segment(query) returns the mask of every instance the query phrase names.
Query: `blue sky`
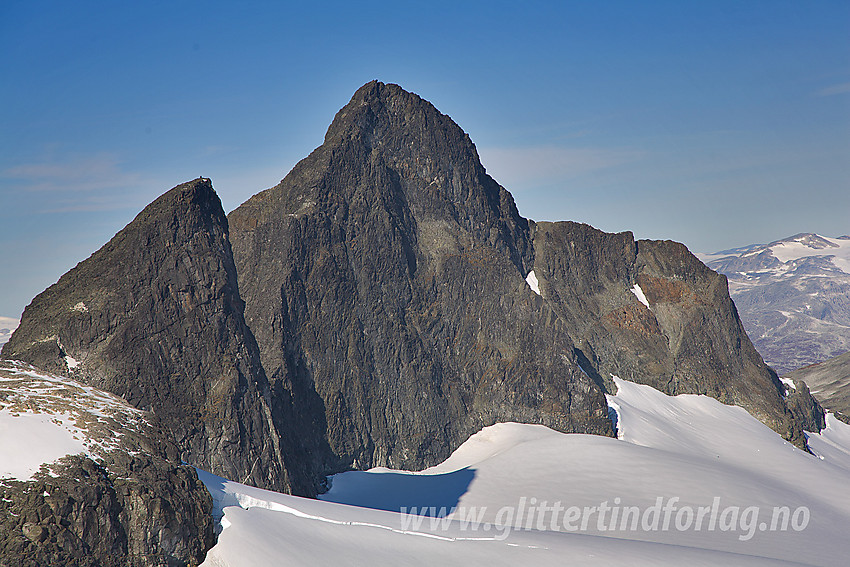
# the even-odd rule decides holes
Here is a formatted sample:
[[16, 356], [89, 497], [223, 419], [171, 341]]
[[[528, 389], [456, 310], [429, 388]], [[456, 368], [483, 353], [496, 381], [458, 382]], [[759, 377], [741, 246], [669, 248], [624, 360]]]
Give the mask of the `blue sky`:
[[850, 233], [850, 2], [717, 1], [599, 2], [356, 2], [293, 3], [283, 2], [5, 2], [0, 12], [0, 315], [17, 317], [32, 297], [107, 241], [151, 200], [176, 184], [203, 175], [211, 178], [228, 212], [254, 193], [276, 184], [296, 162], [318, 145], [335, 113], [361, 84], [373, 79], [399, 84], [433, 102], [471, 135], [489, 172], [512, 192], [523, 215], [539, 220], [579, 220], [609, 231], [631, 230], [640, 238], [678, 239], [696, 251], [713, 251], [811, 231], [833, 236]]

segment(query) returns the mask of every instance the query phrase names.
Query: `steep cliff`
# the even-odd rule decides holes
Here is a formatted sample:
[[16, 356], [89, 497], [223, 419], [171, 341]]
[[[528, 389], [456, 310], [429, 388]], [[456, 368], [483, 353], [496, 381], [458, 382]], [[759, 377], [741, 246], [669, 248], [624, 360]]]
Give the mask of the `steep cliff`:
[[783, 399], [784, 389], [774, 372], [767, 367], [750, 342], [729, 296], [725, 277], [709, 269], [680, 244], [668, 241], [635, 241], [631, 233], [608, 234], [587, 225], [572, 222], [536, 223], [534, 270], [542, 295], [568, 326], [570, 335], [581, 352], [585, 370], [609, 385], [612, 376], [650, 385], [670, 395], [686, 393], [709, 395], [725, 403], [741, 406], [798, 446], [806, 446], [801, 425], [788, 410]]
[[293, 168], [279, 185], [255, 195], [226, 218], [208, 180], [200, 179], [178, 186], [153, 203], [111, 241], [34, 300], [2, 354], [70, 375], [126, 397], [136, 407], [153, 409], [173, 430], [186, 461], [220, 475], [264, 487], [310, 495], [322, 490], [325, 475], [349, 468], [390, 467], [416, 470], [440, 462], [472, 434], [499, 421], [541, 423], [560, 431], [613, 435], [605, 397], [615, 375], [672, 393], [701, 393], [743, 407], [799, 447], [806, 447], [801, 423], [810, 421], [814, 405], [804, 396], [788, 407], [783, 386], [750, 344], [729, 296], [726, 279], [705, 267], [679, 243], [635, 240], [630, 233], [608, 234], [578, 223], [535, 223], [521, 217], [510, 194], [485, 172], [473, 143], [457, 124], [418, 96], [393, 85], [371, 82], [359, 89], [330, 125], [323, 144]]
[[281, 452], [280, 431], [286, 429], [284, 411], [272, 412], [268, 386], [253, 336], [245, 325], [224, 213], [209, 180], [201, 178], [175, 187], [153, 202], [104, 246], [31, 301], [10, 341], [3, 348], [3, 356], [28, 362], [49, 371], [61, 373], [122, 396], [135, 407], [154, 411], [172, 430], [186, 462], [223, 476], [281, 490], [314, 491], [289, 478]]
[[610, 235], [576, 223], [534, 223], [520, 217], [510, 194], [487, 175], [469, 138], [451, 119], [417, 96], [395, 86], [372, 82], [361, 88], [335, 118], [322, 144], [277, 186], [255, 196], [229, 215], [235, 260], [248, 323], [256, 334], [264, 366], [277, 394], [293, 401], [300, 422], [317, 425], [298, 433], [316, 473], [346, 466], [419, 468], [439, 462], [473, 432], [496, 421], [535, 421], [567, 432], [611, 433], [602, 396], [612, 374], [650, 384], [670, 393], [702, 393], [745, 407], [797, 446], [806, 446], [800, 423], [786, 408], [778, 378], [765, 366], [744, 333], [722, 276], [710, 271], [678, 243], [635, 241], [630, 234]]
[[427, 102], [397, 86], [371, 82], [360, 89], [334, 119], [321, 146], [299, 163], [279, 185], [257, 195], [228, 215], [240, 289], [246, 302], [246, 319], [257, 337], [264, 367], [276, 390], [294, 398], [300, 415], [311, 416], [315, 428], [300, 435], [315, 447], [328, 446], [316, 468], [391, 466], [416, 469], [439, 462], [476, 430], [499, 421], [539, 422], [562, 431], [612, 434], [603, 392], [574, 364], [574, 347], [561, 320], [523, 281], [532, 257], [527, 221], [519, 215], [510, 194], [487, 175], [467, 134]]

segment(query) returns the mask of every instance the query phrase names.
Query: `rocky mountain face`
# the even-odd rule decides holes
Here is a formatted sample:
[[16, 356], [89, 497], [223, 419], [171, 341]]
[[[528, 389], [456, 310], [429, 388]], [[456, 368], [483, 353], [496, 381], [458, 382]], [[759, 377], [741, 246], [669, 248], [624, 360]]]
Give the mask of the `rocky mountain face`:
[[395, 86], [373, 82], [360, 89], [332, 122], [323, 145], [296, 166], [278, 186], [257, 195], [228, 215], [240, 288], [246, 303], [246, 319], [256, 334], [264, 367], [274, 386], [296, 402], [298, 416], [319, 416], [312, 446], [331, 450], [326, 462], [334, 466], [420, 468], [440, 462], [471, 433], [496, 421], [531, 421], [569, 432], [609, 433], [602, 396], [612, 374], [653, 385], [669, 393], [702, 392], [745, 407], [800, 447], [805, 445], [801, 424], [786, 408], [778, 378], [764, 364], [747, 339], [728, 294], [725, 278], [708, 270], [680, 244], [635, 241], [629, 233], [610, 235], [576, 223], [533, 223], [520, 217], [509, 193], [486, 174], [466, 133], [424, 100]]
[[799, 369], [786, 375], [785, 378], [793, 380], [796, 385], [802, 381], [808, 385], [814, 398], [818, 400], [823, 407], [835, 413], [837, 417], [850, 424], [850, 351], [835, 358]]
[[534, 271], [542, 297], [567, 325], [585, 371], [607, 385], [613, 376], [648, 385], [671, 395], [685, 393], [706, 394], [728, 404], [739, 405], [787, 438], [802, 444], [801, 424], [787, 409], [782, 398], [783, 390], [775, 374], [764, 363], [748, 339], [727, 291], [726, 278], [710, 270], [680, 244], [669, 241], [635, 241], [631, 233], [608, 234], [586, 225], [570, 222], [537, 223], [533, 241], [535, 252]]
[[807, 385], [804, 381], [792, 381], [785, 383], [794, 385], [787, 387], [786, 404], [790, 411], [799, 421], [802, 425], [805, 431], [818, 433], [826, 427], [826, 417], [824, 408], [812, 394]]
[[123, 397], [135, 407], [152, 411], [171, 427], [185, 462], [226, 477], [282, 490], [303, 489], [290, 480], [282, 455], [281, 431], [289, 430], [284, 411], [273, 411], [269, 388], [252, 334], [245, 323], [224, 213], [208, 179], [199, 179], [177, 186], [152, 203], [110, 241], [33, 300], [24, 313], [19, 327], [2, 350], [3, 356], [31, 363], [48, 371], [65, 374]]
[[757, 245], [701, 256], [708, 266], [729, 277], [730, 291], [746, 328], [756, 347], [768, 364], [781, 374], [834, 357], [850, 349], [850, 236], [831, 238], [809, 233], [800, 234], [764, 245]]
[[264, 367], [276, 391], [295, 401], [299, 422], [312, 427], [297, 436], [312, 443], [304, 452], [315, 460], [315, 470], [383, 466], [418, 469], [440, 462], [475, 431], [501, 420], [541, 423], [562, 431], [612, 434], [603, 391], [575, 365], [574, 346], [561, 319], [523, 280], [533, 259], [528, 222], [519, 215], [510, 194], [487, 175], [467, 134], [430, 104], [396, 86], [373, 82], [361, 88], [335, 118], [321, 147], [297, 165], [279, 185], [255, 196], [229, 215], [233, 247], [248, 324], [256, 334]]
[[[178, 448], [154, 415], [136, 410], [119, 399], [70, 380], [43, 374], [24, 364], [1, 361], [0, 366], [0, 416], [5, 416], [3, 434], [13, 436], [23, 432], [15, 427], [32, 427], [26, 419], [45, 415], [50, 427], [71, 429], [67, 435], [84, 443], [83, 451], [43, 465], [31, 478], [0, 478], [0, 565], [27, 567], [66, 565], [93, 567], [197, 566], [215, 542], [211, 513], [212, 499], [192, 467], [181, 464]], [[26, 455], [10, 455], [3, 451], [4, 459], [28, 459]], [[11, 463], [0, 463], [0, 471]]]
[[116, 393], [140, 408], [151, 408], [173, 428], [186, 461], [226, 477], [310, 496], [321, 490], [325, 475], [351, 467], [423, 468], [438, 463], [482, 427], [505, 421], [540, 423], [560, 431], [614, 435], [605, 396], [614, 375], [654, 386], [668, 393], [703, 393], [744, 407], [796, 445], [805, 447], [802, 417], [788, 408], [779, 379], [761, 360], [743, 330], [723, 277], [707, 269], [679, 243], [634, 240], [630, 233], [608, 234], [577, 223], [535, 223], [520, 216], [510, 194], [487, 174], [468, 135], [431, 104], [397, 86], [373, 82], [363, 86], [333, 120], [322, 145], [296, 166], [279, 185], [256, 195], [225, 218], [207, 179], [180, 185], [153, 203], [103, 248], [34, 300], [2, 354], [70, 375]]

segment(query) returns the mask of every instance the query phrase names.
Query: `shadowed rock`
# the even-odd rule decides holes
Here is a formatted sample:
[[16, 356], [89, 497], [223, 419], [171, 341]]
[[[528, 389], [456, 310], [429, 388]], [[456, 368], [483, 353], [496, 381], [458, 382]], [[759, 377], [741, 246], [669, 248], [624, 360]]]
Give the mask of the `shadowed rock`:
[[[256, 334], [265, 368], [275, 391], [295, 400], [300, 423], [319, 425], [297, 434], [315, 449], [307, 449], [316, 472], [377, 466], [417, 469], [440, 462], [475, 431], [502, 420], [541, 423], [562, 431], [613, 434], [603, 393], [575, 364], [574, 346], [563, 323], [545, 302], [528, 288], [524, 280], [533, 257], [526, 220], [519, 215], [510, 194], [487, 175], [467, 134], [427, 102], [397, 86], [373, 82], [362, 87], [334, 119], [321, 146], [299, 163], [279, 185], [255, 196], [230, 214], [231, 234], [248, 323]], [[330, 454], [314, 450], [327, 444]]]
[[572, 222], [536, 223], [534, 268], [542, 294], [568, 326], [570, 335], [583, 355], [587, 371], [596, 375], [610, 388], [610, 376], [650, 385], [668, 394], [706, 394], [728, 404], [739, 405], [799, 447], [806, 447], [801, 425], [788, 410], [782, 396], [784, 390], [775, 373], [766, 366], [747, 337], [728, 292], [725, 277], [707, 268], [682, 245], [671, 241], [635, 241], [630, 232], [608, 234], [587, 225]]
[[2, 351], [4, 356], [28, 362], [50, 371], [62, 373], [122, 396], [135, 407], [152, 411], [170, 427], [188, 463], [229, 478], [269, 488], [312, 492], [289, 478], [281, 453], [280, 433], [282, 414], [272, 415], [266, 378], [261, 365], [254, 339], [245, 323], [229, 241], [226, 217], [208, 179], [202, 178], [177, 186], [149, 205], [108, 243], [35, 298], [22, 315], [22, 322]]

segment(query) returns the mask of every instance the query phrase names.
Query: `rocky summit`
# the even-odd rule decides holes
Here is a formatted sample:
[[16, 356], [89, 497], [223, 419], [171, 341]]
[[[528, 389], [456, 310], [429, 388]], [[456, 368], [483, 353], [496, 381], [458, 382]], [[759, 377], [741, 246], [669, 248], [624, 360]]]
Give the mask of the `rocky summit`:
[[67, 375], [121, 396], [137, 408], [154, 411], [161, 420], [170, 425], [186, 462], [226, 477], [283, 490], [292, 490], [281, 453], [282, 412], [273, 415], [268, 384], [260, 362], [253, 336], [245, 324], [223, 208], [208, 179], [199, 179], [174, 187], [143, 210], [127, 227], [32, 301], [22, 317], [22, 324], [3, 348], [3, 356], [28, 362], [48, 371]]
[[350, 468], [388, 467], [418, 470], [440, 462], [472, 434], [497, 422], [541, 423], [559, 431], [614, 435], [605, 395], [614, 388], [613, 376], [651, 385], [670, 394], [699, 393], [742, 406], [796, 445], [804, 449], [803, 417], [813, 406], [800, 399], [789, 409], [782, 384], [753, 349], [729, 296], [726, 278], [708, 269], [679, 243], [635, 240], [630, 233], [608, 234], [578, 223], [536, 223], [520, 216], [510, 193], [487, 174], [467, 133], [428, 102], [398, 86], [375, 81], [364, 85], [335, 117], [322, 143], [276, 186], [254, 196], [225, 218], [208, 179], [179, 185], [152, 204], [109, 243], [33, 301], [2, 353], [88, 382], [121, 395], [138, 407], [150, 408], [172, 425], [187, 462], [237, 480], [311, 496], [322, 490], [325, 475]]
[[310, 426], [300, 437], [313, 443], [305, 449], [316, 471], [381, 466], [416, 470], [439, 462], [477, 430], [500, 421], [540, 423], [565, 432], [612, 434], [604, 393], [576, 364], [575, 350], [566, 325], [548, 303], [529, 288], [524, 279], [534, 261], [529, 222], [520, 216], [510, 194], [486, 173], [468, 136], [450, 119], [427, 102], [397, 86], [372, 82], [361, 88], [333, 120], [322, 146], [298, 164], [279, 185], [255, 196], [229, 215], [234, 253], [247, 322], [256, 334], [264, 367], [275, 389], [294, 401], [299, 424]]
[[709, 270], [679, 243], [635, 241], [630, 233], [611, 235], [577, 223], [535, 223], [520, 217], [510, 194], [487, 175], [468, 136], [450, 119], [421, 98], [394, 85], [372, 82], [361, 88], [335, 118], [322, 144], [277, 186], [255, 196], [229, 215], [234, 255], [248, 323], [255, 332], [268, 378], [294, 401], [297, 415], [314, 419], [312, 447], [304, 451], [318, 459], [317, 447], [332, 451], [324, 466], [421, 468], [439, 462], [474, 431], [500, 420], [542, 423], [562, 431], [610, 434], [603, 395], [615, 374], [670, 393], [703, 393], [744, 407], [800, 447], [806, 446], [801, 424], [786, 407], [781, 383], [752, 347], [730, 299], [725, 278]]

